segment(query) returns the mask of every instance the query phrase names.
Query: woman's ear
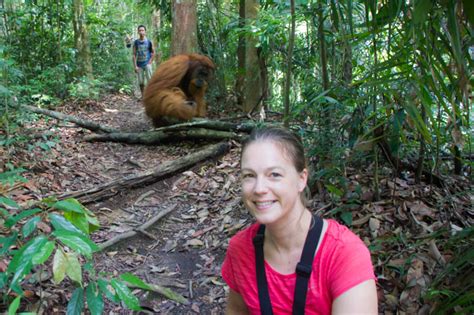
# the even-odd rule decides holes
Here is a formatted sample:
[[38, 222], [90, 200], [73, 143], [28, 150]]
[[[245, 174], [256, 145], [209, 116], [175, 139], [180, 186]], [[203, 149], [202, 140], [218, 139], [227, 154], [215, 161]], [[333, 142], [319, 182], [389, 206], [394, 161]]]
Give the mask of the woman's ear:
[[303, 191], [307, 184], [308, 176], [308, 171], [305, 167], [299, 174], [299, 178], [300, 177], [298, 190], [300, 193], [303, 192]]

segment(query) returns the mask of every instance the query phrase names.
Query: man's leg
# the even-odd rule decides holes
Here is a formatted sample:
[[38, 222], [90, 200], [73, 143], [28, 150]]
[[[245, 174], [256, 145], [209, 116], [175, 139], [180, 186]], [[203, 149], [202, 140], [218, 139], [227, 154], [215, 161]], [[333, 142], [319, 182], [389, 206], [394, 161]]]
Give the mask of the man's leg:
[[143, 68], [139, 67], [138, 69], [137, 76], [139, 86], [142, 100], [143, 96], [145, 84], [144, 79], [145, 81], [145, 76], [144, 74], [145, 72]]

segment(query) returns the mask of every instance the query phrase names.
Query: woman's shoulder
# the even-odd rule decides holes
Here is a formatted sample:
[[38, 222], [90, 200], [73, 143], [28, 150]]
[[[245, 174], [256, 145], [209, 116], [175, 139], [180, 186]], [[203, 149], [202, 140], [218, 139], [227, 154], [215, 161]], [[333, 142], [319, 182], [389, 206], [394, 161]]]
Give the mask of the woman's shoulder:
[[245, 247], [253, 244], [253, 239], [255, 236], [257, 232], [259, 226], [258, 222], [253, 224], [240, 231], [233, 236], [232, 236], [230, 240], [229, 247], [236, 247], [236, 246], [240, 247], [244, 246]]
[[328, 227], [325, 236], [329, 239], [327, 240], [342, 244], [355, 243], [363, 243], [359, 236], [358, 236], [352, 231], [347, 227], [339, 223], [333, 219], [324, 219], [328, 222]]

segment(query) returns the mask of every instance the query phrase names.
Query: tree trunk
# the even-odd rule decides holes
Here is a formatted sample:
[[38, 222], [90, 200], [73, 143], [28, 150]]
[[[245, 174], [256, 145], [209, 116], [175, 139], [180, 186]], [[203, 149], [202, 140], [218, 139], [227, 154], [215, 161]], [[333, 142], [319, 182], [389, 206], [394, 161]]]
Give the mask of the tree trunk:
[[[245, 52], [246, 46], [245, 39], [243, 35], [239, 35], [237, 51], [238, 66], [237, 73], [235, 92], [237, 97], [237, 104], [243, 108], [244, 97], [243, 96], [244, 91], [245, 75]], [[245, 0], [239, 0], [239, 28], [243, 28], [245, 25]]]
[[185, 53], [193, 53], [197, 52], [198, 45], [197, 44], [197, 23], [196, 0], [174, 0], [172, 4], [172, 27], [171, 54], [172, 56]]
[[291, 25], [289, 37], [289, 43], [287, 60], [287, 64], [286, 77], [284, 91], [284, 123], [285, 127], [289, 127], [290, 103], [290, 93], [291, 77], [292, 63], [294, 43], [295, 33], [295, 5], [294, 0], [290, 0], [290, 5]]
[[153, 30], [156, 30], [155, 31], [151, 36], [151, 38], [155, 48], [155, 52], [154, 61], [157, 67], [161, 62], [162, 55], [161, 50], [161, 44], [159, 40], [159, 33], [161, 29], [161, 10], [155, 10], [152, 15], [152, 20]]
[[318, 11], [318, 36], [320, 47], [320, 60], [321, 66], [322, 86], [324, 91], [329, 90], [329, 82], [327, 66], [327, 51], [324, 30], [324, 25], [323, 8], [322, 4], [320, 0], [317, 11]]
[[[255, 109], [259, 109], [261, 105], [262, 91], [262, 84], [257, 47], [257, 39], [251, 35], [246, 36], [245, 51], [245, 76], [243, 100], [243, 112], [249, 113]], [[259, 5], [257, 0], [245, 0], [245, 19], [247, 23], [257, 18]]]
[[86, 76], [92, 79], [92, 68], [91, 55], [89, 43], [89, 37], [86, 23], [85, 8], [83, 0], [73, 0], [73, 23], [74, 35], [75, 47], [77, 50], [77, 76]]

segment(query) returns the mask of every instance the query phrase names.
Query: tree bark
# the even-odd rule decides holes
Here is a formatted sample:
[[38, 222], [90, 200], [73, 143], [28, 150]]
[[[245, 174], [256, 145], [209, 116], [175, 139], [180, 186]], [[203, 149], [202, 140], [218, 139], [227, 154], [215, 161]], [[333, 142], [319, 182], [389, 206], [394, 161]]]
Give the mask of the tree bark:
[[172, 56], [185, 53], [193, 53], [197, 52], [198, 45], [197, 44], [197, 23], [196, 0], [174, 0], [172, 3], [172, 28], [171, 53]]
[[242, 140], [243, 136], [234, 132], [220, 131], [202, 128], [194, 128], [192, 129], [173, 130], [169, 131], [165, 130], [157, 131], [151, 131], [139, 133], [113, 133], [92, 135], [84, 137], [84, 141], [95, 142], [118, 142], [132, 144], [137, 144], [154, 145], [161, 144], [183, 140], [222, 140], [229, 139]]
[[[238, 66], [237, 73], [236, 85], [235, 90], [237, 97], [237, 104], [243, 108], [244, 94], [245, 70], [245, 56], [246, 56], [245, 52], [246, 46], [245, 39], [243, 35], [239, 35], [237, 51]], [[243, 28], [245, 25], [245, 4], [246, 0], [239, 0], [239, 28]]]
[[194, 166], [198, 163], [210, 158], [216, 157], [224, 154], [230, 149], [230, 145], [226, 142], [222, 142], [217, 144], [207, 146], [203, 149], [172, 161], [165, 162], [154, 170], [131, 176], [115, 180], [90, 189], [74, 192], [70, 192], [57, 196], [58, 200], [70, 198], [77, 198], [81, 203], [86, 204], [106, 199], [111, 197], [126, 189], [134, 188], [153, 183], [173, 175], [179, 172]]
[[[245, 76], [243, 100], [243, 110], [245, 113], [249, 113], [254, 110], [259, 110], [261, 105], [262, 87], [262, 82], [259, 65], [259, 58], [257, 50], [257, 39], [252, 35], [247, 35], [245, 45]], [[258, 1], [254, 0], [245, 0], [245, 20], [247, 24], [256, 19], [258, 15], [258, 7], [259, 9]]]
[[78, 76], [86, 76], [92, 79], [92, 67], [90, 47], [89, 38], [86, 22], [84, 3], [83, 0], [73, 0], [73, 24], [75, 47], [77, 50], [77, 72]]
[[291, 78], [292, 62], [294, 45], [295, 31], [295, 0], [290, 0], [290, 5], [291, 25], [289, 37], [289, 43], [287, 60], [287, 64], [286, 77], [284, 89], [284, 123], [285, 127], [289, 127], [290, 105], [290, 92]]

